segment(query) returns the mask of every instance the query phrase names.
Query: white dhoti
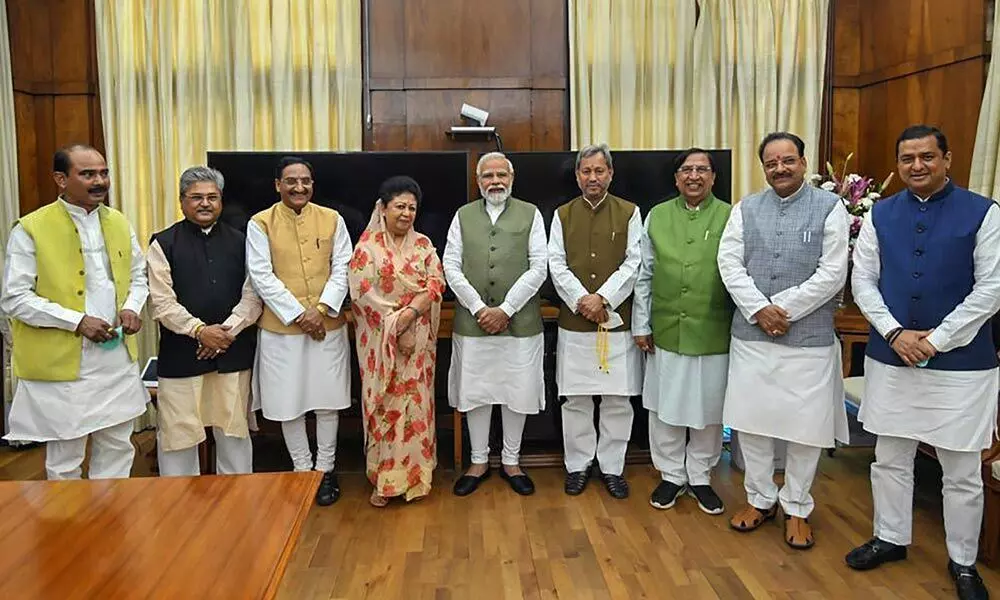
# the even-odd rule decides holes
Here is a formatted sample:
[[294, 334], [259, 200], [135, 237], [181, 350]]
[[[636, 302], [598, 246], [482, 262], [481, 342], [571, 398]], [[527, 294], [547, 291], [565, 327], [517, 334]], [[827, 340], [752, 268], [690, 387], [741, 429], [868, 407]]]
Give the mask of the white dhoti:
[[866, 357], [865, 366], [865, 392], [858, 418], [867, 430], [878, 435], [876, 446], [876, 460], [871, 467], [874, 508], [874, 536], [900, 546], [912, 543], [912, 512], [914, 456], [920, 442], [934, 446], [943, 471], [942, 486], [944, 521], [948, 553], [951, 560], [961, 565], [973, 565], [977, 557], [984, 502], [980, 451], [989, 447], [996, 427], [998, 393], [1000, 386], [997, 369], [978, 371], [947, 371], [891, 366]]
[[[750, 342], [732, 338], [730, 353], [730, 366], [723, 417], [726, 424], [738, 431], [745, 464], [745, 486], [749, 503], [759, 509], [769, 509], [778, 500], [786, 514], [806, 518], [814, 506], [810, 491], [822, 447], [833, 447], [836, 441], [848, 442], [849, 436], [844, 399], [839, 342], [823, 347], [791, 347], [769, 342]], [[779, 492], [773, 481], [775, 439], [788, 441], [784, 485]]]
[[179, 378], [160, 378], [158, 382], [158, 420], [157, 451], [161, 476], [194, 476], [200, 474], [197, 446], [206, 439], [205, 427], [212, 427], [216, 451], [216, 474], [252, 473], [252, 443], [249, 436], [247, 413], [250, 391], [251, 373], [250, 369], [229, 374], [213, 372], [193, 377]]
[[[602, 369], [597, 350], [597, 333], [568, 331], [560, 328], [558, 332], [556, 381], [559, 394], [567, 399], [561, 409], [566, 470], [570, 472], [585, 471], [596, 458], [603, 474], [621, 475], [624, 469], [625, 457], [634, 415], [630, 397], [642, 393], [642, 353], [634, 344], [630, 331], [608, 332], [607, 372]], [[593, 428], [594, 395], [602, 396], [599, 422], [600, 434]]]
[[722, 417], [729, 360], [728, 355], [687, 356], [656, 348], [652, 355], [647, 355], [643, 391], [643, 405], [649, 412], [649, 435], [652, 460], [662, 479], [678, 485], [709, 485], [711, 471], [720, 459], [722, 444]]
[[518, 465], [523, 431], [527, 415], [539, 413], [545, 407], [545, 396], [543, 366], [544, 352], [544, 338], [542, 334], [519, 338], [508, 336], [471, 337], [454, 334], [452, 340], [452, 353], [448, 378], [449, 403], [454, 408], [466, 414], [470, 435], [471, 461], [474, 465], [488, 463], [490, 426], [493, 406], [500, 405], [503, 431], [502, 463], [511, 466]]
[[257, 356], [253, 379], [254, 408], [261, 408], [265, 418], [281, 422], [286, 444], [296, 472], [315, 468], [305, 429], [305, 414], [312, 410], [316, 413], [317, 449], [315, 470], [330, 471], [334, 469], [339, 410], [350, 407], [350, 350], [347, 327], [327, 332], [324, 341], [318, 342], [304, 334], [287, 335], [261, 330], [259, 334]]

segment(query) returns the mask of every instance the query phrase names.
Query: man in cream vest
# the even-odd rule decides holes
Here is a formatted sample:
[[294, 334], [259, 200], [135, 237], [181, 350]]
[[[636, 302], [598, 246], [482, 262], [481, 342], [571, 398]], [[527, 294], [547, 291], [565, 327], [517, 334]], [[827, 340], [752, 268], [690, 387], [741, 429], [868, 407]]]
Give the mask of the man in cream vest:
[[674, 164], [674, 178], [681, 196], [655, 206], [647, 216], [642, 242], [642, 265], [635, 287], [632, 327], [637, 346], [648, 354], [642, 401], [649, 414], [649, 435], [652, 460], [662, 479], [649, 501], [656, 509], [669, 509], [685, 491], [695, 498], [701, 510], [712, 515], [723, 513], [724, 505], [710, 485], [711, 471], [719, 460], [722, 446], [722, 418], [728, 368], [728, 354], [733, 305], [720, 276], [716, 259], [721, 236], [732, 207], [714, 197], [715, 166], [710, 154], [694, 147], [681, 153]]
[[543, 218], [537, 207], [510, 196], [514, 173], [512, 164], [502, 153], [494, 152], [483, 155], [477, 164], [477, 178], [482, 198], [461, 208], [452, 220], [443, 259], [444, 273], [457, 298], [451, 365], [449, 372], [449, 404], [467, 415], [471, 446], [471, 469], [456, 481], [453, 492], [461, 497], [472, 493], [490, 473], [488, 464], [490, 423], [494, 405], [500, 405], [503, 429], [502, 476], [517, 494], [528, 495], [534, 493], [533, 481], [518, 468], [522, 434], [527, 414], [536, 414], [544, 408], [543, 351], [544, 342], [538, 292], [547, 275], [547, 253]]
[[[550, 273], [561, 300], [557, 346], [556, 382], [559, 394], [567, 399], [561, 409], [566, 469], [565, 492], [570, 495], [582, 494], [587, 483], [592, 462], [596, 456], [604, 485], [614, 498], [622, 499], [628, 496], [628, 486], [623, 474], [627, 445], [630, 438], [633, 415], [630, 396], [641, 394], [642, 355], [630, 335], [632, 293], [641, 259], [642, 223], [638, 206], [607, 193], [613, 174], [612, 156], [606, 144], [583, 147], [576, 157], [576, 181], [584, 194], [558, 208], [552, 222], [548, 248]], [[600, 420], [600, 438], [593, 425], [594, 395], [601, 395]]]
[[136, 361], [138, 354], [134, 335], [142, 327], [139, 315], [148, 294], [144, 257], [129, 223], [121, 213], [104, 205], [110, 184], [105, 158], [96, 150], [81, 144], [58, 149], [54, 157], [54, 178], [60, 190], [59, 199], [21, 218], [10, 234], [1, 308], [12, 321], [14, 371], [19, 380], [10, 415], [10, 432], [5, 439], [45, 442], [47, 479], [80, 479], [88, 435], [92, 442], [88, 474], [91, 479], [129, 477], [135, 451], [131, 441], [134, 419], [143, 413], [148, 399]]
[[[298, 157], [285, 157], [277, 167], [275, 185], [281, 201], [252, 217], [247, 230], [247, 265], [249, 278], [265, 306], [260, 321], [256, 367], [253, 375], [254, 408], [261, 408], [265, 418], [279, 422], [295, 471], [317, 470], [324, 473], [315, 501], [322, 506], [331, 505], [341, 496], [334, 468], [340, 410], [350, 407], [350, 348], [341, 307], [348, 290], [347, 270], [353, 247], [345, 224], [336, 211], [312, 204], [314, 178], [312, 166]], [[306, 433], [305, 414], [315, 412], [317, 448], [315, 464]]]

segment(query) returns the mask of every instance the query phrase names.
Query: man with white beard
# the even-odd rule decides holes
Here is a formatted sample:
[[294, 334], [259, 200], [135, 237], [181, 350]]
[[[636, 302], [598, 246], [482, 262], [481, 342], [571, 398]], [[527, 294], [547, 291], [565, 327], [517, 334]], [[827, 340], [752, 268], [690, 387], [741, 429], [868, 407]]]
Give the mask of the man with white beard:
[[527, 414], [536, 414], [544, 408], [543, 355], [543, 332], [538, 292], [547, 275], [547, 250], [543, 219], [535, 205], [510, 197], [514, 174], [512, 163], [500, 152], [483, 154], [477, 165], [477, 181], [483, 197], [458, 209], [450, 226], [443, 256], [444, 275], [456, 298], [449, 383], [449, 405], [467, 415], [471, 447], [471, 468], [456, 481], [453, 492], [458, 496], [470, 495], [490, 475], [488, 445], [493, 405], [500, 405], [503, 431], [502, 467], [500, 474], [518, 495], [534, 494], [534, 483], [519, 467], [521, 440]]

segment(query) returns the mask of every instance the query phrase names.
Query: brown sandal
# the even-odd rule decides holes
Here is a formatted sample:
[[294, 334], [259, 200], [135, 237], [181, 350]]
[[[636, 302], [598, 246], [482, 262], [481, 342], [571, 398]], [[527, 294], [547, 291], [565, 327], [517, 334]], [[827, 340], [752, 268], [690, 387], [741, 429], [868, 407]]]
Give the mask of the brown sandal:
[[814, 539], [811, 526], [806, 518], [785, 515], [784, 530], [784, 537], [787, 544], [791, 547], [797, 549], [806, 549], [811, 548], [814, 544]]
[[731, 518], [730, 523], [731, 528], [741, 532], [748, 532], [756, 529], [761, 526], [765, 522], [774, 519], [777, 513], [777, 504], [766, 510], [762, 510], [748, 504]]
[[389, 499], [378, 494], [378, 490], [373, 490], [371, 495], [369, 501], [371, 505], [377, 508], [381, 508], [387, 506], [389, 502]]

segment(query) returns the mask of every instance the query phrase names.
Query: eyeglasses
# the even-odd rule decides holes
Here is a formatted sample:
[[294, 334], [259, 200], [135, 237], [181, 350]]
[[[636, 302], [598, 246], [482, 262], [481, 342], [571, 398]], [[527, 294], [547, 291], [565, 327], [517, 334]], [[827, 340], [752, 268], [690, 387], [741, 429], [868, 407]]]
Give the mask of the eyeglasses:
[[692, 173], [703, 174], [707, 174], [712, 172], [712, 168], [708, 166], [700, 165], [695, 166], [691, 165], [684, 165], [678, 169], [678, 172], [686, 175]]
[[313, 179], [309, 177], [298, 178], [288, 177], [281, 180], [283, 184], [290, 187], [293, 187], [300, 183], [304, 187], [310, 187], [313, 183]]
[[190, 201], [196, 203], [200, 203], [205, 200], [213, 203], [218, 202], [221, 198], [221, 196], [214, 194], [208, 195], [185, 195], [185, 198]]

